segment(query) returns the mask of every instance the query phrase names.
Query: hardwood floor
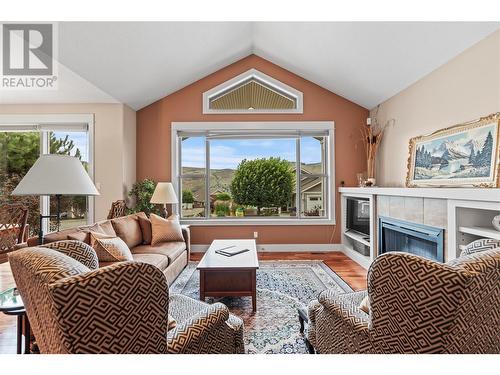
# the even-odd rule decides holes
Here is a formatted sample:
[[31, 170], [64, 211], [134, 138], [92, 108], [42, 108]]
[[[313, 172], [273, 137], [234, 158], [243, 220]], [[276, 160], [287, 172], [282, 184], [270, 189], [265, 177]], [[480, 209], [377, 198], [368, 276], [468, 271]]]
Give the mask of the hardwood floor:
[[[16, 323], [17, 321], [15, 316], [8, 316], [0, 312], [0, 354], [5, 354], [7, 353], [12, 354], [16, 354], [16, 336], [17, 332]], [[2, 291], [9, 288], [15, 286], [10, 267], [8, 263], [2, 263], [0, 266], [0, 290]]]
[[[366, 289], [366, 277], [367, 271], [342, 253], [338, 252], [327, 253], [305, 252], [263, 252], [259, 254], [259, 260], [321, 260], [348, 283], [354, 290], [362, 290]], [[0, 312], [0, 354], [16, 354], [16, 316], [8, 316]], [[15, 285], [8, 262], [0, 264], [0, 290], [4, 290]], [[191, 260], [197, 261], [201, 259], [203, 253], [192, 253]]]

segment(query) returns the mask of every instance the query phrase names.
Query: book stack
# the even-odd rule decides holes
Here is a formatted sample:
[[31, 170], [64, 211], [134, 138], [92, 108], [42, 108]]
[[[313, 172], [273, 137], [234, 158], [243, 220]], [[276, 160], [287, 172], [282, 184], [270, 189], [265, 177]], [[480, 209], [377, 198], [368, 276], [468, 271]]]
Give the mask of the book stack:
[[232, 256], [243, 253], [249, 251], [249, 249], [241, 248], [237, 248], [237, 247], [233, 245], [228, 247], [216, 250], [215, 249], [215, 253], [225, 256], [231, 257]]

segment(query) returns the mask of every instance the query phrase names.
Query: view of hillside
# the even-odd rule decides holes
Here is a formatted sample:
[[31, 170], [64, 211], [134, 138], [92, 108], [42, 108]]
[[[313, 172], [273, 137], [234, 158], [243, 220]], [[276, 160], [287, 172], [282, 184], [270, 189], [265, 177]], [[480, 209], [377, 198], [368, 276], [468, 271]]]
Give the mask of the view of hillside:
[[[230, 192], [230, 186], [235, 170], [233, 169], [211, 169], [210, 174], [210, 193], [223, 192]], [[204, 201], [204, 195], [205, 183], [204, 178], [184, 178], [183, 183], [182, 190], [188, 190], [192, 192], [195, 200], [198, 201]], [[314, 163], [308, 164], [302, 163], [302, 173], [319, 174], [323, 173], [321, 163]], [[183, 167], [183, 174], [196, 175], [202, 176], [205, 170], [204, 168], [190, 167]], [[295, 169], [295, 163], [290, 162], [291, 168]]]

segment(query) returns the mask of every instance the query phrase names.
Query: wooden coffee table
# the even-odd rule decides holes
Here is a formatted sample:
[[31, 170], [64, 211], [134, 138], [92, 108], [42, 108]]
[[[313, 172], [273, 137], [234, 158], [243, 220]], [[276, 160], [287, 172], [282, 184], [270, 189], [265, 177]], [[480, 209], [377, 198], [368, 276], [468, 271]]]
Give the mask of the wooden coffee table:
[[[255, 240], [214, 240], [197, 267], [200, 272], [200, 300], [205, 300], [206, 297], [247, 296], [251, 296], [253, 311], [256, 312], [256, 271], [259, 267]], [[218, 254], [214, 251], [233, 245], [239, 248], [249, 249], [249, 251], [229, 257]]]

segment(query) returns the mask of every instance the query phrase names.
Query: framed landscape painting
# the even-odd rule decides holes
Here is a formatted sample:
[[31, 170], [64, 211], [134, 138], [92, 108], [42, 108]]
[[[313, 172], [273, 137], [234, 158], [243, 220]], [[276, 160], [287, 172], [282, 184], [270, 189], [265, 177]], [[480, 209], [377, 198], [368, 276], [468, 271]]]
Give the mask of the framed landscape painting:
[[500, 112], [478, 120], [440, 130], [430, 135], [411, 138], [409, 145], [408, 171], [406, 182], [407, 187], [423, 187], [427, 186], [442, 187], [500, 187], [499, 180], [500, 157], [499, 153], [500, 141]]

